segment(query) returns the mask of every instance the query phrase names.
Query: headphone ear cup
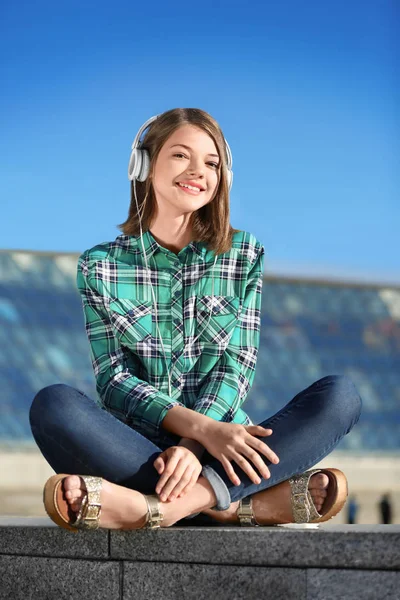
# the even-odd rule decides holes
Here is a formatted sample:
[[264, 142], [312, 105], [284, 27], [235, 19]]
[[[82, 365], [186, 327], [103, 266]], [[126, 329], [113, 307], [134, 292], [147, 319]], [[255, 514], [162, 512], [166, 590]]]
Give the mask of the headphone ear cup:
[[150, 157], [148, 151], [145, 149], [141, 150], [140, 149], [142, 159], [140, 172], [139, 173], [137, 179], [142, 182], [146, 180], [149, 174], [150, 170]]
[[229, 191], [230, 191], [232, 186], [233, 180], [233, 172], [229, 169], [227, 169], [227, 180]]
[[131, 181], [135, 179], [141, 182], [145, 181], [147, 179], [150, 169], [150, 159], [148, 151], [144, 149], [138, 149], [136, 148], [132, 150], [128, 168], [128, 177]]
[[135, 148], [131, 152], [128, 168], [128, 179], [131, 180], [137, 179], [138, 172], [140, 174], [142, 161], [141, 151]]

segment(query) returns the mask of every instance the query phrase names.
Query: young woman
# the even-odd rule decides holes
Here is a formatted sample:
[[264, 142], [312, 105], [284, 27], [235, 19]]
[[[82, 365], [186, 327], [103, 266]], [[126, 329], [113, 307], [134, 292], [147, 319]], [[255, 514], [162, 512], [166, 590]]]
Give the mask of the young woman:
[[111, 242], [102, 243], [84, 252], [78, 259], [77, 285], [81, 295], [100, 405], [72, 386], [57, 383], [38, 391], [30, 411], [31, 428], [39, 448], [56, 473], [44, 487], [45, 508], [53, 520], [66, 529], [95, 528], [125, 529], [167, 527], [185, 518], [194, 518], [201, 513], [223, 523], [258, 525], [297, 522], [322, 522], [334, 516], [344, 505], [347, 493], [347, 478], [337, 469], [307, 470], [331, 452], [360, 418], [361, 400], [351, 380], [341, 375], [326, 376], [297, 394], [284, 408], [255, 426], [242, 407], [254, 380], [260, 335], [264, 248], [253, 234], [232, 228], [229, 221], [229, 192], [232, 182], [231, 151], [216, 120], [200, 109], [173, 109], [150, 119], [140, 129], [133, 144], [128, 174], [131, 181], [131, 202], [127, 221], [119, 226], [124, 233]]

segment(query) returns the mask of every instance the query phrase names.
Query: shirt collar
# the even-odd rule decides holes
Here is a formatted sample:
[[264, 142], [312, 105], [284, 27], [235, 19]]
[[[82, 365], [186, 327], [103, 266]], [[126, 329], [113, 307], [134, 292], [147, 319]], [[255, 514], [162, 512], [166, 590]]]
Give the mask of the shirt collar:
[[[151, 257], [154, 253], [161, 252], [168, 254], [171, 252], [159, 244], [155, 239], [149, 230], [143, 233], [143, 244], [147, 257]], [[202, 242], [191, 241], [183, 250], [188, 253], [188, 252], [192, 252], [196, 255], [203, 260], [205, 260], [207, 249], [206, 244]], [[131, 236], [135, 239], [137, 246], [143, 255], [143, 249], [142, 244], [140, 240], [140, 235], [135, 236]]]

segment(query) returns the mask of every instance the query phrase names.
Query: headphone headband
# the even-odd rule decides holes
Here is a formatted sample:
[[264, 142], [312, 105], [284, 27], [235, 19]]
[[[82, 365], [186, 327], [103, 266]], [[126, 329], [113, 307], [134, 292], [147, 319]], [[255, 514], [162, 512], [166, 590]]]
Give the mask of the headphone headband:
[[139, 141], [142, 134], [145, 130], [147, 128], [148, 128], [151, 123], [157, 119], [160, 115], [155, 115], [147, 120], [141, 127], [138, 132], [132, 144], [132, 150], [136, 148], [139, 148]]

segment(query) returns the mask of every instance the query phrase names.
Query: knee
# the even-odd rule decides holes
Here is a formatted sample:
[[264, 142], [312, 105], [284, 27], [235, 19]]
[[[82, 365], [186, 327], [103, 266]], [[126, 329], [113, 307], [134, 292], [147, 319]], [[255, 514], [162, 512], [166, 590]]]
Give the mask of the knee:
[[71, 390], [74, 389], [65, 384], [60, 383], [50, 385], [43, 388], [36, 394], [32, 402], [29, 413], [29, 417], [31, 428], [39, 425], [39, 423], [43, 424], [43, 421], [54, 421], [55, 413], [63, 412], [70, 406], [71, 398]]
[[362, 405], [362, 401], [357, 389], [352, 380], [347, 375], [332, 375], [324, 377], [316, 383], [326, 392], [323, 394], [325, 408], [333, 418], [338, 418], [344, 424], [348, 424], [350, 428], [358, 421], [361, 413]]

